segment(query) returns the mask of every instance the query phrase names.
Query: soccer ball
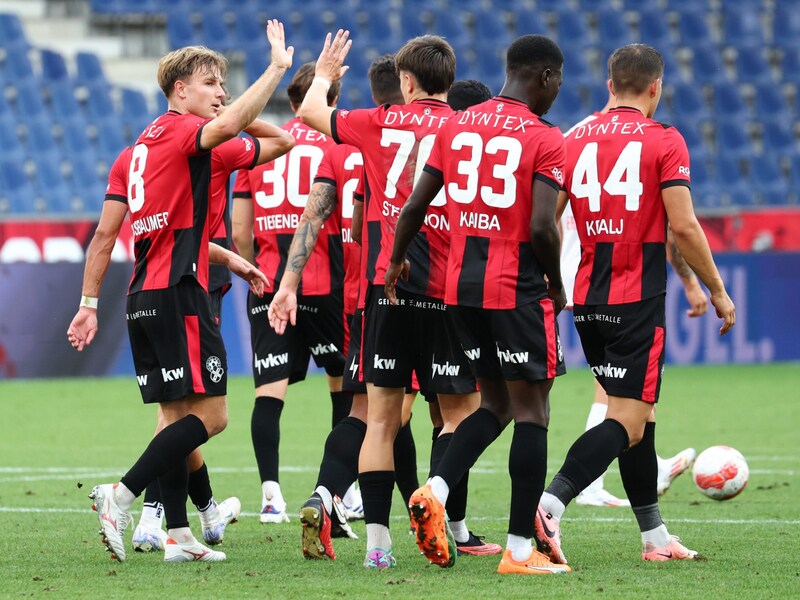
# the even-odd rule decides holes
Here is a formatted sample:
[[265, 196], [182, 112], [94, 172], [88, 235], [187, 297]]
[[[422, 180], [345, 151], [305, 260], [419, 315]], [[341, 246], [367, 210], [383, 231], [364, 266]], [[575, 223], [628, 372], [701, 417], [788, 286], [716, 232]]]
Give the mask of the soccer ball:
[[696, 459], [693, 466], [693, 478], [696, 485], [701, 492], [708, 497], [717, 500], [726, 500], [737, 496], [746, 486], [749, 476], [749, 468], [742, 454], [734, 448], [720, 445], [710, 447], [703, 451]]

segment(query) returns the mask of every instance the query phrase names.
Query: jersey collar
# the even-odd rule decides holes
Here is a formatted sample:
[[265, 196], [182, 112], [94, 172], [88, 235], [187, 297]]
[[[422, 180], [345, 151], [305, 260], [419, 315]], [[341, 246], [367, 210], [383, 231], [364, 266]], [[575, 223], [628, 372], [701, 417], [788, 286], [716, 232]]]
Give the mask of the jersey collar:
[[609, 112], [633, 112], [637, 113], [641, 115], [644, 114], [638, 109], [633, 107], [625, 106], [620, 106], [609, 109]]

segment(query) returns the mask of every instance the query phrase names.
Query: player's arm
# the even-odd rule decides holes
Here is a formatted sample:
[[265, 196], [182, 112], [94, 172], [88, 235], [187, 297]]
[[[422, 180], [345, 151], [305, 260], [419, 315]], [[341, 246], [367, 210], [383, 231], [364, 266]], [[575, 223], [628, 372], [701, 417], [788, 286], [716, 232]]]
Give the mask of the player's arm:
[[689, 189], [686, 185], [673, 185], [662, 189], [662, 198], [677, 247], [688, 265], [711, 293], [711, 302], [714, 306], [717, 314], [724, 321], [719, 333], [724, 336], [735, 324], [735, 307], [726, 290], [724, 284], [715, 264], [705, 235], [695, 215]]
[[387, 269], [385, 276], [385, 288], [386, 294], [392, 304], [397, 304], [395, 288], [395, 283], [398, 277], [408, 279], [409, 264], [406, 258], [407, 251], [414, 237], [420, 230], [430, 204], [443, 186], [443, 178], [442, 174], [426, 166], [422, 173], [406, 203], [401, 210], [396, 226], [394, 242], [390, 265]]
[[677, 247], [672, 229], [668, 229], [667, 234], [667, 242], [666, 246], [667, 254], [667, 259], [683, 284], [686, 297], [690, 305], [690, 309], [686, 312], [689, 317], [696, 317], [701, 316], [707, 312], [708, 299], [704, 291], [700, 285], [697, 277], [688, 265]]
[[307, 203], [292, 240], [288, 254], [285, 270], [278, 290], [269, 306], [268, 316], [270, 324], [278, 334], [283, 334], [288, 323], [296, 324], [297, 299], [296, 294], [303, 271], [316, 245], [320, 231], [324, 223], [337, 207], [337, 191], [335, 186], [325, 181], [318, 181], [313, 184]]
[[233, 240], [239, 255], [252, 264], [255, 264], [254, 249], [254, 212], [252, 199], [248, 198], [240, 198], [234, 197], [231, 221], [232, 233]]
[[560, 223], [568, 201], [568, 195], [566, 190], [561, 189], [558, 193], [556, 211], [556, 215], [555, 217], [557, 222]]
[[295, 145], [295, 139], [288, 131], [259, 119], [255, 119], [245, 130], [245, 133], [259, 140], [259, 154], [254, 164], [259, 165], [271, 161], [289, 152]]
[[250, 262], [238, 254], [221, 246], [209, 241], [209, 262], [213, 264], [220, 264], [226, 266], [229, 270], [249, 283], [251, 291], [258, 297], [263, 296], [264, 286], [268, 286], [269, 282], [266, 276]]
[[256, 119], [263, 109], [283, 76], [292, 65], [293, 47], [286, 48], [283, 24], [277, 20], [269, 20], [267, 24], [267, 36], [271, 46], [271, 63], [265, 72], [235, 101], [221, 114], [206, 124], [202, 129], [200, 136], [200, 147], [205, 150], [209, 150], [230, 139], [235, 137]]
[[97, 304], [102, 284], [110, 263], [112, 252], [128, 209], [127, 203], [110, 200], [104, 202], [99, 222], [88, 248], [83, 280], [81, 304], [68, 329], [68, 338], [73, 348], [80, 351], [94, 339], [98, 329], [97, 314]]
[[360, 246], [362, 242], [363, 212], [364, 208], [364, 203], [363, 199], [354, 198], [353, 213], [351, 223], [351, 236], [354, 242]]
[[342, 65], [352, 43], [349, 39], [349, 31], [344, 31], [340, 29], [334, 38], [328, 33], [326, 37], [322, 52], [316, 62], [314, 80], [309, 88], [297, 114], [305, 124], [326, 135], [331, 136], [331, 116], [335, 109], [328, 105], [327, 94], [331, 84], [337, 81], [342, 77], [349, 67]]
[[532, 191], [533, 205], [530, 226], [531, 244], [535, 255], [547, 278], [548, 284], [548, 292], [555, 304], [556, 313], [560, 312], [566, 304], [566, 298], [563, 286], [560, 267], [560, 236], [556, 220], [556, 208], [560, 193], [553, 184], [539, 177], [535, 177]]

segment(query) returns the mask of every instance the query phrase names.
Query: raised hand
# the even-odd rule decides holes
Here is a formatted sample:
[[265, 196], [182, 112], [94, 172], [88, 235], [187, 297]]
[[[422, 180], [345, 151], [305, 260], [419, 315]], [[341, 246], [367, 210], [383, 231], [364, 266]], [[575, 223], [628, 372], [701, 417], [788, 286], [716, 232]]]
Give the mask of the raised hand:
[[315, 75], [323, 78], [331, 82], [335, 82], [342, 78], [349, 67], [342, 66], [351, 46], [352, 42], [349, 38], [349, 31], [340, 29], [333, 39], [330, 33], [327, 34], [323, 48], [316, 62]]
[[289, 69], [292, 65], [294, 50], [293, 46], [286, 47], [285, 42], [285, 36], [283, 23], [275, 19], [272, 19], [267, 21], [267, 36], [271, 46], [271, 61], [275, 66], [285, 69]]

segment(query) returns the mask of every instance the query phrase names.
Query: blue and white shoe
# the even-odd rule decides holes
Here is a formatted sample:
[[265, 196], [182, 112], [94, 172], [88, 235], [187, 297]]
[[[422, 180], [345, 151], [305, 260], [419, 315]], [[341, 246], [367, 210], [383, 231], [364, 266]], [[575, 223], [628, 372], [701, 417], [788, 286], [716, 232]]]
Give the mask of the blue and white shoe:
[[347, 491], [342, 501], [345, 509], [346, 515], [348, 521], [359, 520], [364, 520], [364, 511], [362, 498], [360, 489], [353, 484]]
[[286, 513], [285, 506], [282, 508], [270, 503], [266, 503], [262, 508], [260, 515], [260, 522], [263, 524], [286, 523], [290, 521], [288, 514]]
[[147, 524], [140, 520], [133, 534], [132, 543], [133, 549], [138, 552], [146, 552], [163, 551], [168, 537], [166, 532], [160, 527], [156, 528], [148, 526]]
[[207, 515], [201, 512], [202, 532], [203, 538], [206, 543], [210, 545], [216, 545], [222, 542], [227, 525], [237, 521], [241, 511], [241, 504], [238, 498], [234, 497], [230, 497], [217, 505], [214, 509], [210, 509], [207, 513], [213, 512], [215, 514]]

